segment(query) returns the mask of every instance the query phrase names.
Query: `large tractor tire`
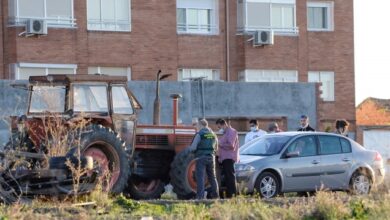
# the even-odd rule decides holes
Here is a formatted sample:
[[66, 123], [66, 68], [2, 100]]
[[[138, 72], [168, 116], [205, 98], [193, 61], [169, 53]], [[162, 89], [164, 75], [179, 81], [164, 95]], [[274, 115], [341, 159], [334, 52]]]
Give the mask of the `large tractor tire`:
[[127, 155], [122, 147], [124, 144], [117, 134], [105, 127], [98, 125], [90, 125], [80, 133], [80, 144], [79, 142], [82, 156], [89, 156], [93, 158], [93, 161], [96, 161], [101, 170], [101, 174], [107, 178], [102, 178], [103, 189], [115, 193], [121, 193], [126, 187], [130, 171]]
[[176, 155], [171, 165], [170, 175], [171, 181], [172, 187], [173, 185], [173, 190], [176, 194], [178, 199], [193, 199], [196, 194], [196, 188], [195, 171], [196, 159], [194, 154], [187, 148]]
[[126, 192], [130, 194], [131, 198], [138, 200], [142, 200], [159, 199], [164, 192], [165, 190], [165, 184], [162, 180], [158, 179], [149, 179], [138, 177], [133, 177], [133, 176], [129, 178], [128, 185]]

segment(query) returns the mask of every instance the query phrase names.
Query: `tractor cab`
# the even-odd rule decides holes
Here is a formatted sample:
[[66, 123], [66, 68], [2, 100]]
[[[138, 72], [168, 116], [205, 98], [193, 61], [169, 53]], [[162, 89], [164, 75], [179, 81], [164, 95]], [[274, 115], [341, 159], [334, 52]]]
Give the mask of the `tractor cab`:
[[[34, 76], [30, 77], [28, 87], [30, 92], [28, 105], [27, 118], [41, 118], [46, 117], [50, 114], [54, 114], [58, 117], [76, 117], [81, 115], [85, 118], [89, 118], [91, 123], [98, 124], [111, 129], [118, 133], [127, 146], [133, 146], [134, 142], [136, 118], [136, 110], [141, 108], [139, 103], [127, 86], [127, 77], [122, 77], [99, 75], [49, 75], [47, 76]], [[38, 144], [38, 139], [34, 141]]]

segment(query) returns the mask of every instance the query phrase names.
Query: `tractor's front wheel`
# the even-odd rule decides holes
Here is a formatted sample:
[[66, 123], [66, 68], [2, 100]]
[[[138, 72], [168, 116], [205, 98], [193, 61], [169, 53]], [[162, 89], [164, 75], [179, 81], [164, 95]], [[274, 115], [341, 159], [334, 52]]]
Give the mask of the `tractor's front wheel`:
[[91, 156], [94, 162], [95, 160], [100, 168], [102, 176], [103, 174], [102, 183], [103, 189], [115, 193], [121, 193], [126, 187], [130, 171], [128, 159], [124, 150], [122, 149], [123, 143], [119, 137], [112, 131], [104, 127], [96, 125], [93, 125], [86, 128], [85, 130], [81, 132], [80, 145], [81, 152], [83, 156]]

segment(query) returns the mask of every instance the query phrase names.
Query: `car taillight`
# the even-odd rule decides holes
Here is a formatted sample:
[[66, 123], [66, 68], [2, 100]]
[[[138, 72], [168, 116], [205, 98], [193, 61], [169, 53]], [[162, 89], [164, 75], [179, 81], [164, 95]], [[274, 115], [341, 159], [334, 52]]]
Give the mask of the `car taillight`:
[[380, 153], [378, 152], [377, 151], [374, 159], [376, 161], [382, 161], [382, 157]]

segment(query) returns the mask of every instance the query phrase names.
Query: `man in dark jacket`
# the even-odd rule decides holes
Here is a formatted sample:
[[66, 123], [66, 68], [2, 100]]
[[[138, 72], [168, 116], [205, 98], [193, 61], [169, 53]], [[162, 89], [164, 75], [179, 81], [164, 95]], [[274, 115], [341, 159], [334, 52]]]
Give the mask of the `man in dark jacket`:
[[196, 199], [204, 199], [205, 184], [204, 179], [205, 170], [207, 175], [209, 182], [211, 186], [210, 198], [219, 198], [219, 191], [217, 183], [216, 175], [215, 162], [215, 155], [218, 145], [216, 136], [213, 132], [208, 126], [208, 122], [204, 119], [201, 119], [198, 124], [199, 128], [199, 132], [196, 134], [190, 147], [191, 150], [195, 152], [196, 159], [196, 174], [197, 190]]
[[309, 123], [309, 117], [306, 115], [302, 115], [300, 119], [300, 123], [301, 127], [296, 131], [310, 131], [314, 132], [316, 130], [310, 126]]

